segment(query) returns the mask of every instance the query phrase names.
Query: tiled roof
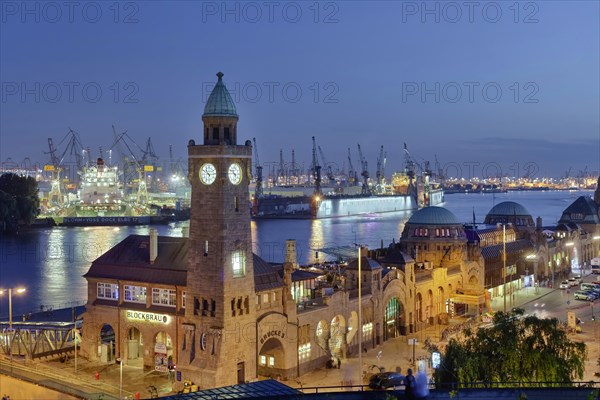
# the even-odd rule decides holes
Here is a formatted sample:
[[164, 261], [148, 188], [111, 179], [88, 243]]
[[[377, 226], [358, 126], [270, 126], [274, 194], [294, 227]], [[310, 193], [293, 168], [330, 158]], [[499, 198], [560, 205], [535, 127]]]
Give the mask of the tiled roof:
[[195, 392], [164, 397], [161, 399], [168, 400], [203, 400], [226, 399], [240, 399], [263, 398], [268, 399], [284, 397], [297, 395], [301, 395], [301, 392], [275, 380], [270, 379], [255, 382], [218, 388], [203, 390]]
[[[533, 250], [533, 246], [531, 242], [527, 239], [518, 240], [506, 243], [506, 254], [516, 253], [525, 249]], [[484, 259], [490, 259], [500, 257], [502, 253], [504, 244], [498, 244], [500, 245], [487, 246], [481, 248], [481, 253]]]
[[260, 257], [253, 253], [254, 281], [255, 279], [255, 290], [258, 292], [272, 289], [282, 287], [284, 284], [276, 268], [272, 266]]
[[217, 75], [218, 76], [218, 80], [205, 105], [203, 116], [237, 116], [236, 107], [227, 89], [222, 80], [223, 75], [220, 71]]
[[149, 256], [149, 236], [135, 235], [130, 235], [98, 258], [92, 264], [89, 270], [83, 277], [101, 278], [165, 284], [185, 286], [187, 273], [187, 252], [189, 247], [187, 238], [180, 238], [159, 236], [157, 257], [154, 263], [150, 265]]
[[[367, 257], [363, 256], [362, 258], [361, 256], [361, 270], [367, 271], [368, 270], [373, 270], [380, 269], [382, 268], [380, 264], [376, 261]], [[358, 270], [358, 259], [354, 259], [348, 263], [346, 270]]]
[[[599, 207], [594, 201], [593, 199], [587, 196], [580, 196], [568, 207], [564, 210], [559, 222], [560, 223], [576, 222], [582, 224], [600, 224]], [[583, 219], [573, 219], [571, 214], [579, 214], [583, 215]]]
[[415, 260], [411, 256], [401, 251], [400, 251], [398, 247], [394, 245], [394, 246], [390, 247], [385, 257], [380, 261], [385, 264], [403, 265], [409, 262], [413, 262]]

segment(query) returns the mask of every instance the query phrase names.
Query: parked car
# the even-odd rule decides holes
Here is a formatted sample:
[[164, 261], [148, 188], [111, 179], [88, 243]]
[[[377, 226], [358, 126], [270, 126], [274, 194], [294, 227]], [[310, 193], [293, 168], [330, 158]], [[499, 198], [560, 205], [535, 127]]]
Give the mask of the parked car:
[[579, 283], [577, 284], [581, 284], [583, 281], [583, 280], [581, 275], [576, 275], [574, 276], [575, 280]]
[[379, 373], [371, 377], [369, 383], [369, 388], [374, 389], [386, 389], [391, 387], [403, 385], [404, 380], [404, 376], [400, 373], [396, 372], [382, 372], [384, 373]]
[[600, 292], [593, 290], [580, 290], [586, 293], [590, 296], [592, 301], [598, 299], [600, 296]]
[[559, 286], [560, 289], [567, 289], [571, 286], [570, 285], [569, 281], [562, 281]]
[[593, 299], [590, 294], [587, 293], [583, 291], [576, 291], [574, 294], [574, 299], [579, 300], [592, 301]]
[[573, 277], [569, 278], [568, 279], [569, 286], [573, 287], [578, 285], [579, 284], [575, 278]]

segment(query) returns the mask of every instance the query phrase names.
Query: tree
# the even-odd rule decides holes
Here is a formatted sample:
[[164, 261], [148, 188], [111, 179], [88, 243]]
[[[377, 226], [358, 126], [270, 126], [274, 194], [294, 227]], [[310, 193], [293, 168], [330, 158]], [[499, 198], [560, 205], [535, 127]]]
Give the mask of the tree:
[[[549, 386], [558, 382], [563, 386], [583, 377], [587, 353], [586, 344], [572, 341], [568, 338], [566, 327], [555, 318], [544, 319], [533, 316], [522, 317], [524, 310], [516, 309], [509, 313], [498, 312], [494, 315], [493, 324], [490, 328], [481, 328], [476, 331], [466, 330], [462, 338], [454, 338], [449, 341], [442, 356], [442, 365], [434, 374], [437, 383], [445, 386], [450, 383], [457, 383], [459, 387], [464, 387], [466, 383], [479, 383], [484, 386], [515, 382], [529, 383], [538, 382]], [[436, 346], [430, 346], [430, 351], [434, 351]]]
[[39, 213], [39, 209], [40, 203], [38, 195], [38, 185], [34, 178], [20, 176], [12, 173], [0, 174], [0, 212], [1, 224], [4, 230], [7, 225], [13, 225], [16, 223], [31, 224]]

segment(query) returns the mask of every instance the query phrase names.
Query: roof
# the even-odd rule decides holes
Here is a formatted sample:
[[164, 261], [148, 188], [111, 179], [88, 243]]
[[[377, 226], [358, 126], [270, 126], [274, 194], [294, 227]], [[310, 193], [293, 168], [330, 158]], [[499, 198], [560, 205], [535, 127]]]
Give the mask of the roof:
[[[516, 253], [522, 250], [527, 249], [533, 250], [533, 246], [531, 242], [526, 239], [519, 240], [506, 243], [506, 254]], [[490, 259], [499, 257], [502, 253], [504, 244], [497, 244], [499, 245], [487, 246], [481, 248], [481, 253], [484, 259]]]
[[189, 247], [188, 238], [182, 238], [159, 236], [157, 240], [158, 248], [156, 260], [151, 264], [149, 258], [149, 236], [135, 235], [130, 235], [94, 261], [84, 277], [89, 278], [104, 278], [122, 280], [139, 281], [164, 284], [185, 286], [187, 274], [187, 254]]
[[276, 268], [272, 266], [260, 257], [253, 253], [253, 261], [254, 273], [255, 289], [257, 292], [264, 291], [276, 288], [282, 287], [284, 284]]
[[461, 225], [454, 214], [450, 211], [442, 207], [430, 206], [421, 209], [414, 213], [408, 220], [407, 224], [418, 225]]
[[205, 390], [184, 394], [180, 394], [164, 397], [162, 399], [179, 400], [185, 399], [190, 400], [238, 399], [265, 398], [275, 398], [287, 396], [299, 395], [303, 393], [298, 390], [272, 379], [243, 384]]
[[238, 117], [235, 105], [225, 85], [222, 80], [223, 74], [222, 72], [217, 73], [218, 80], [209, 97], [205, 105], [203, 116], [229, 116]]
[[[84, 278], [99, 278], [182, 286], [187, 286], [187, 274], [189, 242], [188, 238], [158, 236], [157, 241], [158, 247], [156, 261], [151, 264], [149, 260], [149, 236], [137, 235], [130, 235], [94, 261]], [[284, 285], [276, 269], [258, 256], [253, 253], [253, 259], [255, 290], [262, 291], [280, 287]]]
[[[365, 256], [361, 256], [361, 270], [364, 271], [381, 269], [382, 268], [380, 264], [376, 261]], [[358, 270], [358, 259], [354, 259], [348, 263], [346, 270]]]
[[404, 265], [410, 262], [414, 262], [414, 259], [409, 255], [401, 251], [396, 245], [391, 245], [385, 257], [381, 261], [382, 263], [387, 264]]
[[[596, 204], [592, 198], [587, 196], [580, 196], [568, 207], [564, 210], [559, 222], [560, 223], [576, 222], [586, 224], [600, 224], [599, 210], [600, 206]], [[575, 214], [580, 214], [584, 219], [574, 219]]]
[[531, 215], [525, 207], [518, 203], [511, 201], [505, 201], [496, 205], [489, 211], [487, 215], [500, 216], [527, 216], [531, 217]]

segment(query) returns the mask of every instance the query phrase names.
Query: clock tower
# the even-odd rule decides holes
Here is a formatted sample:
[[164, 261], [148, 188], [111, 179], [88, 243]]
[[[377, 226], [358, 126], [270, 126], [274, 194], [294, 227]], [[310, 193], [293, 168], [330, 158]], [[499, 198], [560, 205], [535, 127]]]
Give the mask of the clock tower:
[[250, 140], [238, 146], [237, 137], [237, 125], [238, 117], [234, 103], [222, 80], [223, 74], [219, 71], [217, 82], [205, 105], [203, 116], [203, 144], [197, 145], [193, 139], [188, 143], [189, 179], [192, 188], [185, 317], [182, 326], [178, 367], [182, 372], [184, 380], [191, 380], [203, 388], [218, 387], [240, 383], [256, 378], [256, 329], [255, 292], [250, 224], [249, 187], [252, 151]]

